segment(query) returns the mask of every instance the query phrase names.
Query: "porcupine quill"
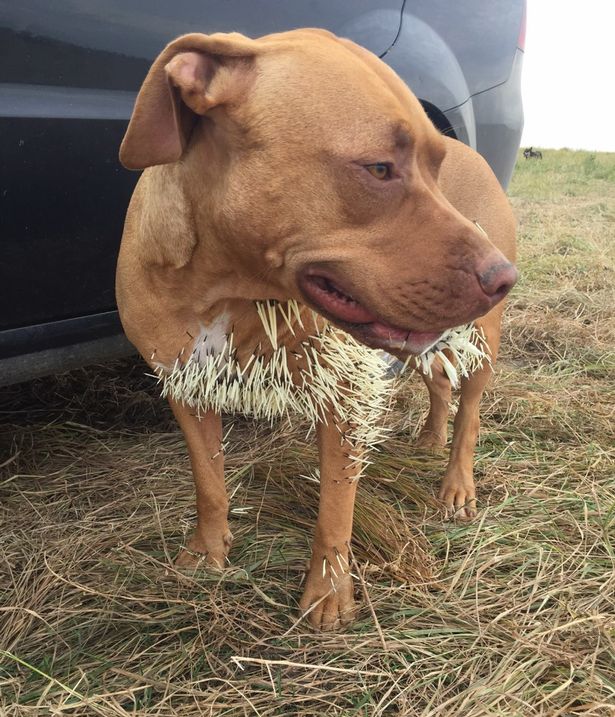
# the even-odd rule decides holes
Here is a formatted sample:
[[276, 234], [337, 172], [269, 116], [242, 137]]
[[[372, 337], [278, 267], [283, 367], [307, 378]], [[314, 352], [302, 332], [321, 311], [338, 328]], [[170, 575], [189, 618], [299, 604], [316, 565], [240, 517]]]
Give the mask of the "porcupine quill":
[[[309, 433], [329, 415], [335, 417], [335, 424], [345, 424], [343, 437], [352, 449], [349, 468], [354, 468], [358, 477], [370, 462], [365, 453], [384, 441], [388, 433], [383, 417], [389, 410], [396, 382], [390, 379], [390, 366], [385, 354], [367, 347], [327, 323], [301, 344], [299, 356], [293, 353], [294, 365], [300, 356], [304, 361], [298, 382], [292, 376], [286, 348], [278, 345], [278, 312], [283, 323], [294, 333], [294, 327], [303, 327], [300, 305], [292, 300], [282, 305], [272, 300], [255, 302], [258, 315], [272, 348], [269, 358], [254, 354], [242, 368], [237, 360], [232, 333], [227, 336], [224, 346], [217, 352], [205, 350], [206, 334], [195, 339], [191, 354], [181, 365], [177, 360], [170, 370], [159, 363], [154, 369], [162, 385], [162, 394], [195, 409], [198, 416], [210, 410], [220, 413], [238, 414], [270, 420], [298, 413], [309, 421]], [[438, 357], [453, 386], [457, 385], [460, 376], [467, 376], [490, 359], [484, 335], [472, 323], [445, 332], [435, 345], [419, 356], [409, 356], [402, 368], [412, 366], [431, 376], [433, 361]], [[443, 352], [446, 348], [453, 356], [456, 367]], [[315, 313], [312, 317], [316, 326], [319, 318]]]

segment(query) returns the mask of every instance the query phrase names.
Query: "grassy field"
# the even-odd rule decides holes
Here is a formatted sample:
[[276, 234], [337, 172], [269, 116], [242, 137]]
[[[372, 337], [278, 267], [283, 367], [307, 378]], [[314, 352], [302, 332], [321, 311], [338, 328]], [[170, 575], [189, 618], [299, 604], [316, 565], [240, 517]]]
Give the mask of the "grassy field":
[[1, 717], [57, 715], [221, 716], [343, 716], [614, 715], [615, 709], [615, 155], [544, 150], [544, 161], [520, 161], [509, 193], [519, 220], [521, 280], [508, 305], [501, 362], [484, 402], [484, 420], [476, 464], [480, 513], [472, 524], [446, 523], [433, 495], [446, 458], [415, 453], [410, 443], [426, 407], [421, 381], [410, 379], [396, 411], [400, 428], [360, 485], [353, 552], [366, 594], [358, 621], [346, 634], [314, 634], [298, 619], [297, 602], [315, 514], [317, 487], [311, 478], [316, 453], [302, 441], [302, 427], [279, 426], [272, 436], [266, 428], [240, 424], [233, 430], [227, 464], [232, 501], [233, 567], [222, 573], [184, 575], [172, 569], [172, 559], [194, 522], [193, 492], [182, 438], [139, 363], [127, 362], [1, 390], [0, 515], [0, 711]]

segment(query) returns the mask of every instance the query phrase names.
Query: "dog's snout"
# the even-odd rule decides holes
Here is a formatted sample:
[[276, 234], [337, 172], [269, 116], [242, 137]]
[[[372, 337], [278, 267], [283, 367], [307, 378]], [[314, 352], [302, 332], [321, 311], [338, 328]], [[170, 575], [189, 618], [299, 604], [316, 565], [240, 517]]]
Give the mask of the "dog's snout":
[[483, 292], [491, 301], [494, 304], [504, 298], [517, 281], [518, 275], [516, 267], [508, 261], [498, 252], [496, 256], [490, 255], [477, 266], [476, 271], [479, 284]]

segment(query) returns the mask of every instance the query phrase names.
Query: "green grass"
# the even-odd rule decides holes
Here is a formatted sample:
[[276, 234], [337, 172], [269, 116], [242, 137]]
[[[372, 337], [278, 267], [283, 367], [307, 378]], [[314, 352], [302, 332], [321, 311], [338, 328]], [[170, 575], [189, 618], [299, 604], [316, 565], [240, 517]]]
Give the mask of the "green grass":
[[297, 619], [301, 580], [315, 517], [317, 486], [305, 478], [315, 465], [315, 449], [303, 442], [301, 426], [279, 426], [271, 436], [266, 427], [238, 423], [227, 462], [232, 501], [233, 567], [223, 573], [181, 574], [172, 569], [172, 559], [194, 522], [194, 504], [188, 464], [181, 436], [139, 364], [128, 362], [3, 389], [0, 491], [0, 715], [262, 716], [491, 715], [612, 715], [615, 698], [615, 423], [612, 416], [615, 403], [615, 155], [545, 150], [543, 162], [520, 159], [509, 194], [519, 220], [519, 263], [522, 278], [507, 309], [501, 362], [485, 399], [476, 468], [481, 513], [471, 525], [446, 522], [432, 495], [446, 459], [414, 452], [410, 441], [427, 406], [421, 382], [410, 379], [396, 410], [400, 427], [359, 487], [353, 549], [381, 630], [364, 604], [357, 623], [344, 634], [314, 634]]
[[[595, 198], [597, 209], [601, 205], [606, 208], [609, 196], [612, 200], [615, 180], [615, 153], [594, 153], [564, 149], [562, 150], [544, 150], [542, 160], [529, 159], [525, 160], [521, 154], [510, 191], [513, 196], [517, 193], [524, 197], [531, 197], [533, 202], [554, 201], [558, 203], [567, 197], [583, 196], [587, 199]], [[610, 209], [612, 215], [612, 203]]]

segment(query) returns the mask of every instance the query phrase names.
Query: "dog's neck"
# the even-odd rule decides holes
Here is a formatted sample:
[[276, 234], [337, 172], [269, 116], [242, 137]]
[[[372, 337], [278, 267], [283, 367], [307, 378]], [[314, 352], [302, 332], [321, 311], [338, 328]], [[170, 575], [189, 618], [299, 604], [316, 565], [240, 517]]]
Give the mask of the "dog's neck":
[[[224, 352], [231, 344], [234, 357], [241, 368], [257, 357], [268, 360], [277, 348], [282, 347], [291, 354], [304, 341], [320, 332], [327, 323], [305, 306], [292, 302], [293, 310], [289, 310], [290, 302], [260, 301], [234, 299], [221, 301], [202, 311], [194, 307], [183, 308], [175, 312], [174, 326], [176, 330], [173, 336], [158, 337], [152, 349], [151, 363], [168, 370], [176, 364], [183, 365], [189, 358], [196, 359], [209, 354], [216, 355]], [[276, 306], [274, 314], [277, 318], [272, 329], [267, 324], [267, 314], [271, 315], [270, 306]]]

